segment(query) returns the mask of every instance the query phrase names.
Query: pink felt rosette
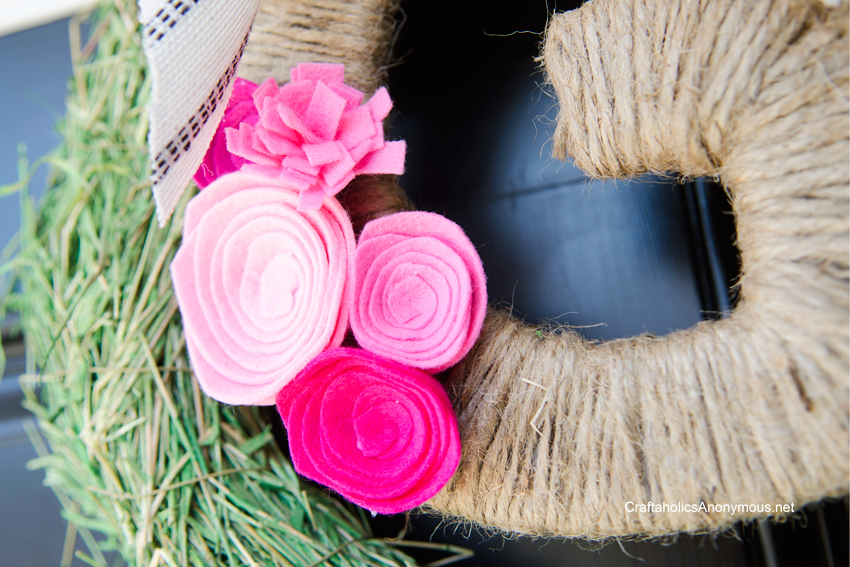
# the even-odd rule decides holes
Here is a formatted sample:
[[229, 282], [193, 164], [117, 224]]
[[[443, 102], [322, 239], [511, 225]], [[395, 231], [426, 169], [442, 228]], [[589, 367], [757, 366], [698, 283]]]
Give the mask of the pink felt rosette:
[[458, 362], [472, 347], [480, 334], [487, 306], [486, 279], [481, 261], [473, 245], [457, 224], [437, 214], [424, 212], [400, 212], [371, 221], [363, 228], [355, 255], [355, 292], [351, 316], [351, 327], [358, 344], [366, 350], [431, 373], [443, 370]]
[[347, 327], [350, 302], [354, 235], [346, 213], [335, 199], [327, 199], [318, 210], [297, 212], [298, 192], [275, 181], [240, 171], [221, 177], [192, 199], [186, 210], [183, 242], [171, 265], [173, 283], [183, 320], [190, 357], [200, 386], [211, 398], [233, 405], [271, 405], [280, 389], [323, 350], [341, 345]]
[[287, 429], [292, 462], [298, 473], [329, 487], [356, 504], [375, 513], [390, 514], [412, 509], [434, 496], [452, 477], [459, 463], [461, 448], [456, 418], [449, 400], [441, 384], [427, 374], [358, 349], [341, 348], [323, 352], [277, 395], [277, 407]]
[[385, 142], [382, 122], [392, 108], [392, 102], [385, 88], [380, 88], [366, 104], [361, 104], [363, 92], [344, 84], [344, 65], [319, 63], [303, 63], [291, 70], [291, 82], [279, 87], [272, 77], [254, 91], [253, 100], [260, 116], [256, 124], [240, 123], [239, 129], [226, 129], [227, 145], [230, 152], [256, 165], [245, 165], [250, 171], [277, 178], [283, 183], [299, 191], [298, 210], [318, 209], [325, 197], [335, 195], [358, 174], [402, 174], [404, 169], [405, 142]]
[[231, 95], [221, 122], [218, 127], [200, 167], [193, 177], [199, 188], [204, 188], [220, 176], [238, 170], [249, 161], [227, 150], [225, 129], [238, 127], [243, 122], [247, 125], [255, 125], [259, 119], [258, 112], [253, 99], [253, 94], [257, 87], [256, 83], [236, 77]]

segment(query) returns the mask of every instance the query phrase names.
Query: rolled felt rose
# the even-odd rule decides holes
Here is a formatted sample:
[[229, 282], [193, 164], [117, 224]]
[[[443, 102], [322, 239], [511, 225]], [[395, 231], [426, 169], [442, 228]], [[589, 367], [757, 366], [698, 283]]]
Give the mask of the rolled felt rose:
[[412, 509], [434, 496], [451, 478], [459, 463], [461, 448], [457, 422], [453, 409], [442, 385], [427, 374], [359, 349], [341, 348], [323, 352], [277, 395], [277, 407], [287, 429], [292, 462], [298, 473], [331, 488], [352, 502], [375, 513], [390, 514]]
[[219, 178], [191, 200], [186, 210], [183, 242], [171, 265], [173, 284], [183, 320], [189, 353], [199, 384], [210, 397], [226, 403], [240, 405], [271, 405], [280, 389], [324, 349], [340, 346], [347, 328], [351, 291], [354, 234], [346, 213], [335, 199], [326, 199], [318, 210], [297, 212], [298, 193], [276, 181], [239, 171]]
[[259, 117], [253, 98], [253, 94], [257, 87], [256, 83], [240, 78], [236, 78], [223, 118], [214, 135], [211, 143], [198, 170], [193, 177], [199, 188], [203, 188], [222, 175], [236, 171], [249, 161], [227, 150], [225, 129], [237, 127], [243, 122], [248, 125], [253, 125], [257, 123]]
[[344, 65], [320, 63], [303, 63], [291, 70], [291, 82], [279, 87], [272, 77], [254, 91], [253, 98], [260, 118], [254, 126], [242, 121], [238, 129], [226, 129], [227, 150], [255, 164], [244, 166], [255, 172], [277, 178], [300, 192], [298, 208], [304, 210], [318, 208], [326, 196], [334, 196], [358, 174], [401, 174], [404, 170], [405, 142], [385, 142], [382, 122], [392, 108], [392, 102], [385, 88], [379, 88], [367, 103], [360, 105], [364, 93], [344, 84]]
[[481, 261], [473, 245], [457, 224], [437, 214], [424, 212], [402, 212], [383, 217], [367, 223], [360, 236], [355, 256], [355, 293], [351, 316], [351, 327], [357, 342], [366, 350], [429, 372], [439, 372], [458, 362], [473, 346], [481, 330], [487, 306], [486, 279]]

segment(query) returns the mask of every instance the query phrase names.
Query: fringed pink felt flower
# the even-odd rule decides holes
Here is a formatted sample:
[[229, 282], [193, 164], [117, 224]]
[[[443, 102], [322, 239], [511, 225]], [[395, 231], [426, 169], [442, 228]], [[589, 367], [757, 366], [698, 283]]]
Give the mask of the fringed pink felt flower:
[[459, 463], [461, 447], [455, 414], [442, 385], [427, 374], [358, 349], [340, 348], [324, 352], [307, 366], [277, 397], [277, 407], [287, 429], [292, 462], [298, 473], [331, 488], [352, 502], [375, 513], [391, 514], [415, 508], [434, 496], [452, 477]]
[[201, 165], [193, 177], [199, 188], [203, 188], [222, 175], [239, 170], [241, 166], [249, 162], [245, 159], [228, 151], [226, 141], [225, 129], [237, 127], [243, 122], [248, 126], [256, 124], [259, 118], [253, 98], [253, 94], [257, 87], [255, 83], [238, 77], [234, 82], [232, 93], [221, 122], [218, 127]]
[[392, 102], [385, 88], [380, 88], [367, 103], [360, 105], [364, 93], [343, 83], [344, 65], [305, 63], [291, 70], [291, 82], [279, 87], [272, 77], [254, 91], [253, 100], [259, 112], [259, 121], [253, 126], [243, 122], [238, 130], [228, 129], [226, 133], [229, 151], [257, 165], [246, 165], [251, 171], [274, 177], [300, 192], [298, 206], [301, 211], [320, 207], [325, 196], [333, 196], [346, 186], [357, 174], [403, 173], [405, 146], [404, 141], [388, 142], [384, 140], [382, 122], [392, 108]]
[[424, 212], [400, 212], [371, 221], [363, 228], [355, 255], [355, 293], [351, 316], [351, 327], [358, 344], [366, 350], [429, 372], [439, 372], [458, 362], [473, 346], [479, 335], [484, 320], [487, 302], [486, 279], [481, 261], [473, 245], [458, 225], [440, 215]]
[[280, 389], [324, 349], [340, 346], [347, 328], [351, 291], [354, 236], [347, 214], [335, 199], [328, 199], [316, 210], [297, 212], [298, 193], [276, 181], [239, 171], [219, 178], [191, 200], [186, 210], [183, 242], [171, 265], [173, 284], [183, 320], [190, 357], [200, 386], [211, 398], [233, 405], [271, 405]]

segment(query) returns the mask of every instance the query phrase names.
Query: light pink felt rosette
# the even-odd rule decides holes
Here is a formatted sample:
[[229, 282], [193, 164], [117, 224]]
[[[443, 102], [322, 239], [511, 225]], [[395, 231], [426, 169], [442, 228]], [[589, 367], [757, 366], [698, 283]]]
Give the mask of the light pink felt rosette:
[[346, 213], [335, 199], [327, 199], [315, 210], [297, 211], [299, 193], [281, 182], [240, 171], [219, 178], [191, 200], [186, 211], [183, 242], [171, 265], [174, 288], [183, 320], [189, 353], [199, 384], [210, 397], [226, 403], [240, 405], [271, 405], [277, 393], [323, 350], [339, 346], [347, 329], [353, 272], [354, 233]]
[[400, 212], [371, 221], [364, 228], [360, 236], [355, 256], [355, 292], [351, 316], [351, 328], [358, 343], [362, 348], [385, 357], [432, 373], [441, 371], [455, 364], [469, 352], [480, 334], [487, 306], [486, 279], [481, 261], [472, 243], [457, 224], [437, 214], [425, 212]]
[[358, 349], [341, 348], [327, 351], [309, 364], [277, 397], [277, 407], [288, 431], [289, 447], [294, 467], [298, 473], [329, 487], [356, 504], [375, 513], [391, 514], [412, 509], [434, 496], [452, 477], [459, 463], [461, 447], [456, 417], [442, 385], [427, 374]]
[[253, 98], [259, 117], [254, 125], [249, 121], [240, 122], [238, 129], [227, 128], [227, 150], [251, 163], [244, 170], [279, 179], [283, 183], [299, 191], [298, 210], [317, 209], [326, 196], [334, 196], [358, 174], [401, 174], [404, 170], [405, 143], [401, 141], [385, 142], [382, 122], [392, 108], [392, 102], [385, 88], [379, 88], [367, 103], [361, 105], [363, 92], [344, 84], [344, 64], [303, 63], [291, 70], [291, 82], [279, 87], [272, 77], [253, 91]]

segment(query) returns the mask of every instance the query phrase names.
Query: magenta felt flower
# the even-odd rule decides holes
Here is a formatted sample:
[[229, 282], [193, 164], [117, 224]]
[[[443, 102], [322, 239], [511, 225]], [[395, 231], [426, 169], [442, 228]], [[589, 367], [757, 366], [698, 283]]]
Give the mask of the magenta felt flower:
[[204, 188], [220, 176], [237, 170], [249, 161], [228, 151], [226, 141], [225, 129], [239, 126], [243, 122], [247, 125], [255, 125], [259, 118], [253, 98], [253, 94], [257, 87], [255, 83], [238, 77], [234, 82], [232, 93], [223, 117], [215, 133], [210, 146], [199, 169], [194, 176], [194, 180], [199, 188]]
[[487, 298], [486, 279], [482, 263], [472, 243], [457, 224], [437, 214], [424, 212], [401, 212], [370, 221], [362, 230], [355, 255], [355, 292], [351, 315], [351, 327], [358, 344], [368, 351], [429, 372], [439, 372], [458, 362], [472, 348], [480, 333], [486, 312]]
[[193, 198], [186, 210], [183, 241], [171, 265], [173, 284], [183, 320], [189, 354], [199, 384], [211, 398], [234, 405], [271, 405], [280, 389], [296, 376], [320, 351], [340, 346], [347, 328], [351, 291], [354, 236], [349, 218], [336, 199], [328, 199], [316, 210], [297, 212], [298, 193], [277, 181], [241, 171], [222, 176]]
[[375, 513], [391, 514], [415, 508], [434, 496], [452, 477], [459, 463], [461, 448], [456, 418], [449, 400], [441, 384], [427, 374], [358, 349], [341, 348], [323, 352], [277, 395], [277, 407], [287, 429], [292, 462], [298, 473], [331, 488], [352, 502]]
[[228, 151], [258, 165], [245, 165], [252, 172], [274, 177], [300, 192], [298, 210], [316, 209], [320, 206], [325, 196], [333, 196], [346, 186], [357, 174], [403, 173], [405, 146], [404, 141], [388, 142], [384, 140], [382, 122], [392, 107], [392, 102], [385, 88], [380, 88], [367, 103], [360, 105], [364, 93], [343, 83], [344, 65], [311, 63], [302, 64], [291, 70], [291, 82], [279, 87], [271, 77], [254, 91], [253, 99], [259, 114], [259, 121], [253, 126], [243, 121], [237, 129], [226, 129]]

